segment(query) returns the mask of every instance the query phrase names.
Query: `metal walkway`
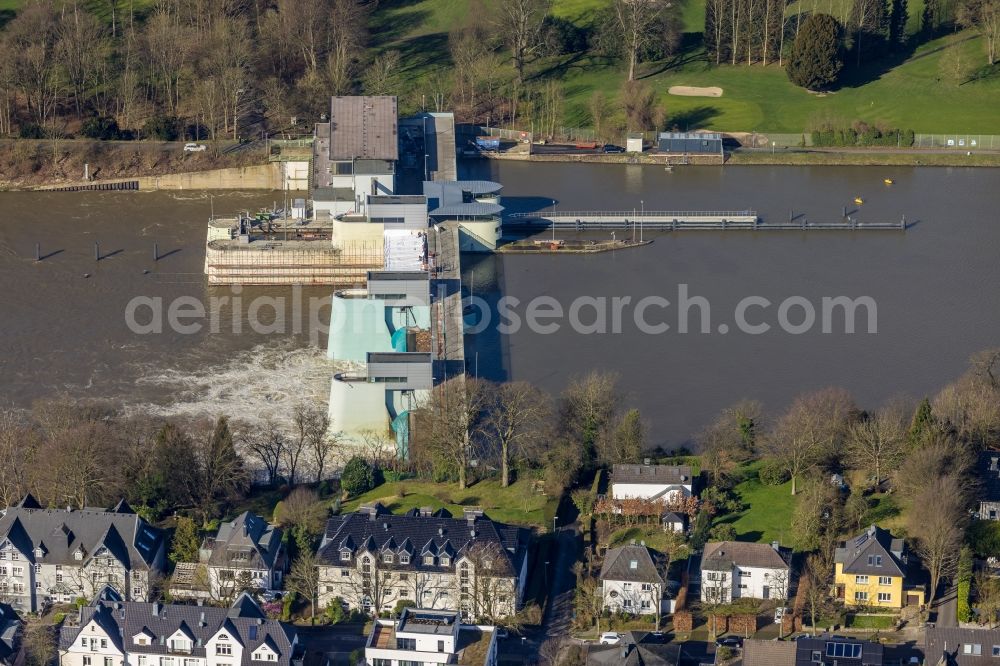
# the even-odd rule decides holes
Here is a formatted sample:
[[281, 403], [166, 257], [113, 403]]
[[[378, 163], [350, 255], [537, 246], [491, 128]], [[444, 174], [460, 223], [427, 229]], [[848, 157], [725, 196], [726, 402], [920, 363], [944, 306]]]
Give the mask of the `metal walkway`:
[[634, 229], [658, 231], [705, 230], [747, 230], [752, 231], [795, 230], [799, 231], [814, 230], [856, 231], [867, 230], [904, 230], [908, 227], [904, 216], [899, 222], [861, 222], [850, 216], [835, 222], [811, 222], [804, 217], [778, 222], [763, 222], [753, 210], [734, 211], [573, 211], [554, 214], [534, 213], [517, 213], [509, 215], [504, 221], [503, 226], [506, 231], [554, 229], [578, 231], [603, 230], [630, 230]]

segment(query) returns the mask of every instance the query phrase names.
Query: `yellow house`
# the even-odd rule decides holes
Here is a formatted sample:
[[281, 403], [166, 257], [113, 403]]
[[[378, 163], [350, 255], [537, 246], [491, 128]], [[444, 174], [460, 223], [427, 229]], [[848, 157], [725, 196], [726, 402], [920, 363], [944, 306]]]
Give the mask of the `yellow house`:
[[922, 585], [911, 585], [907, 581], [908, 556], [904, 541], [894, 537], [887, 531], [873, 525], [863, 533], [841, 544], [835, 555], [835, 595], [848, 606], [900, 609], [906, 606], [921, 606], [924, 602], [924, 590]]

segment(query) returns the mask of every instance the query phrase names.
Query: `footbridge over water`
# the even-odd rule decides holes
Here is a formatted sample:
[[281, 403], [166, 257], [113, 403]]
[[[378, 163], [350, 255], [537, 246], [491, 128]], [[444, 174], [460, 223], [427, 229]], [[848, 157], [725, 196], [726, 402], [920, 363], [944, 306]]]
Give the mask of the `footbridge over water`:
[[845, 216], [841, 220], [816, 222], [807, 220], [803, 214], [797, 217], [790, 215], [787, 221], [763, 221], [754, 210], [722, 210], [718, 211], [586, 211], [513, 213], [504, 220], [503, 227], [505, 231], [522, 231], [529, 232], [549, 229], [572, 231], [611, 230], [640, 230], [661, 231], [706, 230], [714, 231], [725, 230], [769, 231], [774, 230], [837, 230], [850, 231], [873, 230], [904, 230], [908, 227], [905, 218], [895, 222], [862, 222], [851, 216]]

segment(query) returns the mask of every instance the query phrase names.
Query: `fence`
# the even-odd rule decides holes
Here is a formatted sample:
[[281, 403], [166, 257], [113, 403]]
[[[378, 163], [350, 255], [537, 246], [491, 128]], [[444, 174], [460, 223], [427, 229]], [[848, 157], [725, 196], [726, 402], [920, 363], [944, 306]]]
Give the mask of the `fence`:
[[919, 148], [944, 148], [961, 149], [1000, 150], [1000, 135], [943, 134], [915, 134], [913, 146]]

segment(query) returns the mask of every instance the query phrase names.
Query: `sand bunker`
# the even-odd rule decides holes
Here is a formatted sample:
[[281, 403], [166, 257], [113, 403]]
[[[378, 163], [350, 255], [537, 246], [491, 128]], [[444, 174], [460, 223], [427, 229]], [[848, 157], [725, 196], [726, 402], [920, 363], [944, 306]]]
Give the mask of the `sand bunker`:
[[723, 89], [719, 87], [705, 87], [683, 86], [671, 86], [668, 90], [669, 95], [683, 96], [706, 97], [721, 97], [723, 94]]

